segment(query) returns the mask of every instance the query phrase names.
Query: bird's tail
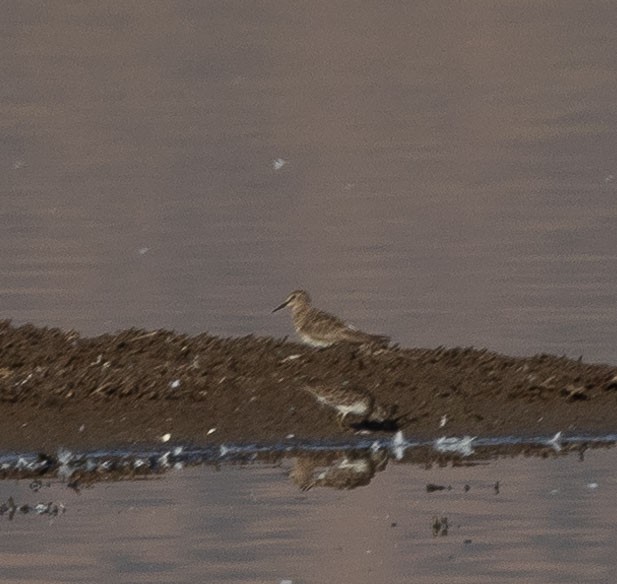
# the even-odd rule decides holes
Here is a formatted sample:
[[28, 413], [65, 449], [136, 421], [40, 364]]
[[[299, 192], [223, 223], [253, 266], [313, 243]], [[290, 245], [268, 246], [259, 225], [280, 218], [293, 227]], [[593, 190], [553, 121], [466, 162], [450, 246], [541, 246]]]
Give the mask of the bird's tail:
[[372, 338], [372, 342], [376, 345], [383, 347], [385, 347], [389, 345], [391, 340], [389, 336], [383, 335], [370, 335]]

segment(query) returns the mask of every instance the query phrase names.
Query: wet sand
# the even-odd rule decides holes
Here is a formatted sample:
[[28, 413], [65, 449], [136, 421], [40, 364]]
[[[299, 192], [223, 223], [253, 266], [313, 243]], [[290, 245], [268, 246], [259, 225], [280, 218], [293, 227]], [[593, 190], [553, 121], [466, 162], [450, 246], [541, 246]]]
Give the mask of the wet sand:
[[223, 339], [203, 334], [191, 337], [168, 331], [131, 330], [84, 339], [75, 332], [29, 326], [16, 327], [7, 321], [0, 322], [0, 442], [2, 451], [53, 451], [61, 446], [79, 450], [156, 445], [168, 433], [172, 443], [207, 445], [228, 442], [279, 443], [292, 435], [295, 441], [352, 438], [356, 430], [339, 426], [335, 412], [322, 406], [300, 387], [307, 383], [345, 384], [370, 391], [381, 404], [397, 406], [397, 415], [405, 415], [399, 424], [406, 436], [425, 439], [465, 434], [481, 436], [550, 434], [558, 431], [597, 434], [616, 431], [617, 425], [617, 366], [593, 364], [549, 355], [515, 358], [472, 348], [409, 349], [396, 347], [377, 351], [345, 345], [318, 350], [281, 339], [247, 337]]

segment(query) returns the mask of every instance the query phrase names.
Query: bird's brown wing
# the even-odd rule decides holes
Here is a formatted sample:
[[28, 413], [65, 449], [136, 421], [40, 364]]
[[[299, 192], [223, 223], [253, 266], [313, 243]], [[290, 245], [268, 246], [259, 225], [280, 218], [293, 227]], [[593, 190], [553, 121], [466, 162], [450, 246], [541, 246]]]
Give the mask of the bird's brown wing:
[[389, 344], [390, 340], [389, 336], [381, 335], [371, 334], [358, 330], [352, 328], [346, 327], [344, 334], [344, 340], [354, 343], [358, 343], [373, 344], [381, 346], [385, 346]]

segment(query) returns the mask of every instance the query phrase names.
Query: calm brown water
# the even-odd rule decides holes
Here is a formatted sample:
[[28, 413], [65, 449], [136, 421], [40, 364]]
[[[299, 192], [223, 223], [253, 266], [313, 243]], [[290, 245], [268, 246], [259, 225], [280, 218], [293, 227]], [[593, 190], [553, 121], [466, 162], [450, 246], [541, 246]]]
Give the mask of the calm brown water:
[[[33, 514], [0, 517], [1, 577], [6, 583], [45, 582], [157, 582], [182, 583], [209, 582], [276, 583], [287, 580], [295, 584], [334, 582], [354, 584], [379, 582], [460, 583], [528, 582], [542, 584], [614, 581], [617, 571], [615, 548], [615, 450], [589, 451], [582, 463], [574, 456], [552, 460], [530, 459], [501, 460], [473, 467], [424, 470], [391, 462], [369, 485], [348, 492], [319, 487], [303, 493], [287, 477], [291, 461], [280, 467], [201, 467], [178, 471], [157, 480], [101, 484], [77, 494], [57, 482], [34, 493], [25, 481], [0, 483], [0, 500], [12, 496], [17, 504], [63, 501], [67, 512], [53, 520]], [[452, 486], [451, 490], [427, 493], [428, 483]], [[448, 531], [433, 528], [435, 520], [447, 520]]]
[[516, 354], [546, 351], [616, 363], [617, 207], [617, 59], [617, 8], [611, 2], [565, 2], [380, 3], [199, 2], [10, 2], [0, 7], [2, 136], [0, 140], [0, 251], [2, 315], [21, 322], [73, 327], [89, 335], [131, 326], [233, 335], [291, 333], [287, 317], [268, 313], [293, 287], [307, 287], [319, 305], [369, 329], [390, 334], [405, 346], [476, 345]]

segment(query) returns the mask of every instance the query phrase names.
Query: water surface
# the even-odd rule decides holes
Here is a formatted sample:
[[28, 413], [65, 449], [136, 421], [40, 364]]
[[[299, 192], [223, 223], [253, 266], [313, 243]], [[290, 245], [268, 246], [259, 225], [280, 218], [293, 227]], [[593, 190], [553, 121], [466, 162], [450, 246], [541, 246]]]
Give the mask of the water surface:
[[[615, 449], [587, 452], [583, 460], [573, 456], [551, 459], [505, 459], [469, 466], [426, 469], [392, 462], [369, 485], [345, 491], [319, 486], [303, 493], [288, 477], [293, 459], [276, 465], [197, 467], [176, 471], [157, 479], [96, 484], [77, 493], [57, 481], [33, 491], [28, 481], [0, 482], [0, 501], [12, 496], [17, 504], [52, 501], [65, 504], [66, 512], [54, 518], [33, 513], [0, 516], [3, 582], [226, 582], [361, 583], [383, 582], [456, 583], [529, 582], [610, 582], [617, 572], [613, 542], [615, 535], [614, 501], [616, 484], [614, 477]], [[440, 491], [427, 492], [429, 483], [447, 488]]]
[[131, 326], [231, 335], [291, 333], [287, 317], [268, 313], [293, 287], [307, 287], [321, 306], [410, 346], [476, 345], [518, 355], [544, 351], [616, 363], [614, 342], [617, 314], [613, 291], [617, 284], [616, 184], [617, 114], [616, 10], [612, 3], [522, 1], [458, 3], [307, 3], [299, 6], [270, 0], [248, 7], [242, 2], [188, 2], [9, 3], [0, 8], [0, 32], [6, 55], [2, 62], [1, 244], [3, 316], [95, 334]]

